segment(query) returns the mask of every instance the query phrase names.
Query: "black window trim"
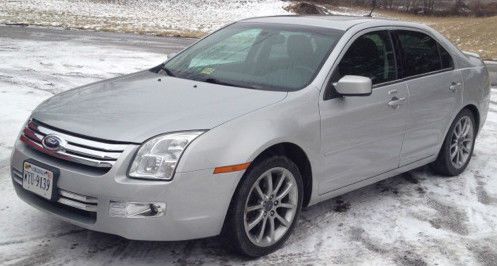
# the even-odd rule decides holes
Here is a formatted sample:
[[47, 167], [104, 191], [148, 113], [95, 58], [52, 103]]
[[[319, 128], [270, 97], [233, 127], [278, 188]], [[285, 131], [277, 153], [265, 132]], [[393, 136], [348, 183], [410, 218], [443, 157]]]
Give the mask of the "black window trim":
[[[442, 45], [438, 39], [428, 32], [427, 32], [422, 29], [405, 26], [397, 26], [380, 26], [363, 29], [352, 36], [345, 46], [347, 49], [343, 49], [332, 66], [330, 71], [325, 81], [323, 96], [323, 101], [326, 101], [342, 97], [339, 95], [330, 95], [329, 91], [333, 88], [330, 87], [331, 79], [335, 70], [339, 63], [354, 41], [366, 34], [378, 31], [387, 31], [394, 46], [393, 46], [395, 57], [395, 62], [397, 70], [397, 79], [391, 81], [375, 84], [371, 87], [374, 89], [382, 87], [404, 82], [411, 80], [442, 73], [456, 70], [454, 57], [451, 52]], [[434, 71], [406, 77], [400, 77], [400, 71], [403, 66], [402, 62], [403, 56], [401, 53], [402, 49], [398, 47], [398, 39], [395, 31], [401, 31], [402, 30], [422, 33], [433, 39], [437, 44], [438, 50], [440, 56], [440, 47], [446, 50], [453, 62], [452, 67]]]

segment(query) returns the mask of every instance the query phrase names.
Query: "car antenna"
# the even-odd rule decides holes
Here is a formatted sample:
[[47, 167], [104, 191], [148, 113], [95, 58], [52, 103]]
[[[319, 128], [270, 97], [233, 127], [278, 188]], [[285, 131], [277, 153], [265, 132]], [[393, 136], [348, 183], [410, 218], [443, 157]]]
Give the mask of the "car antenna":
[[371, 9], [369, 14], [365, 16], [368, 17], [372, 17], [373, 11], [375, 10], [377, 3], [377, 1], [376, 0], [372, 0], [372, 9]]

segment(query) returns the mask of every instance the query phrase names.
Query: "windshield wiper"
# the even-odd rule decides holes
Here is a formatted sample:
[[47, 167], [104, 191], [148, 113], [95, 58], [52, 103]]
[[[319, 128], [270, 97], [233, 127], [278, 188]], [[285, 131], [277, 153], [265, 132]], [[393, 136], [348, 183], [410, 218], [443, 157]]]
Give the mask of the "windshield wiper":
[[175, 77], [176, 75], [172, 73], [172, 71], [163, 65], [161, 68], [168, 76]]
[[230, 86], [237, 86], [238, 88], [238, 85], [231, 83], [219, 80], [220, 79], [212, 78], [208, 78], [202, 81], [215, 84]]

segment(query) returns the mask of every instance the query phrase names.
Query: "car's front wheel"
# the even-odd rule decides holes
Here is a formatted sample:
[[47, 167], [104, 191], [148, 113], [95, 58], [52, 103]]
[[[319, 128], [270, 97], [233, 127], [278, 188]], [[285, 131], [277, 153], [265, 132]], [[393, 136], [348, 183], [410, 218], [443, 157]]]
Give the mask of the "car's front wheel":
[[450, 176], [456, 176], [463, 172], [469, 163], [473, 152], [475, 142], [476, 132], [477, 132], [475, 120], [473, 113], [467, 109], [463, 109], [455, 118], [447, 134], [437, 160], [432, 165], [436, 172], [443, 175]]
[[270, 253], [281, 247], [292, 232], [301, 210], [303, 190], [302, 178], [298, 169], [294, 162], [283, 156], [273, 156], [256, 163], [245, 174], [233, 198], [226, 222], [224, 233], [230, 243], [239, 253], [253, 257], [259, 257]]

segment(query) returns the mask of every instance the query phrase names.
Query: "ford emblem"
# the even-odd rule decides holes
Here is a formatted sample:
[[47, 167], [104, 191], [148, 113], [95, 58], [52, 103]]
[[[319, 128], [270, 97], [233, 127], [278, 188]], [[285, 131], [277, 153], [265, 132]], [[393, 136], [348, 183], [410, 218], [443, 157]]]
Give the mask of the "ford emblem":
[[52, 151], [56, 151], [60, 149], [62, 145], [63, 141], [61, 138], [55, 135], [46, 135], [42, 140], [42, 144], [44, 148]]

